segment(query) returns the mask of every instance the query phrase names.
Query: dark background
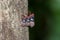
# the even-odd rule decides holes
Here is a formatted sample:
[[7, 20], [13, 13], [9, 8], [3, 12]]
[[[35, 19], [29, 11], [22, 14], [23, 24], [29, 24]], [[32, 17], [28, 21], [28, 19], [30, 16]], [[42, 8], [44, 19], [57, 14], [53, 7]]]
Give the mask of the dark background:
[[35, 13], [35, 26], [33, 28], [29, 28], [30, 36], [30, 40], [60, 40], [60, 0], [28, 0], [29, 2], [28, 1], [29, 5], [28, 6], [30, 11]]
[[30, 38], [29, 36], [30, 40], [43, 40], [47, 34], [48, 32], [47, 31], [46, 20], [45, 15], [46, 17], [46, 13], [48, 9], [45, 5], [44, 2], [45, 4], [45, 0], [28, 0], [29, 2], [28, 1], [29, 5], [28, 6], [30, 11], [34, 13], [35, 15], [35, 26], [33, 28], [29, 28], [29, 29]]

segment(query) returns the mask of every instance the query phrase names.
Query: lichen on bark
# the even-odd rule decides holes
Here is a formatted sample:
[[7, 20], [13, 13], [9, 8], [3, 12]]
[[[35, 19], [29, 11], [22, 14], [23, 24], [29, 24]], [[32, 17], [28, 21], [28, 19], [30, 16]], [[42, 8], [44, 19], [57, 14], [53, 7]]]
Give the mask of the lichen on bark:
[[0, 0], [0, 40], [29, 40], [29, 36], [28, 27], [22, 27], [20, 23], [21, 21], [21, 15], [24, 14], [28, 14], [28, 0]]

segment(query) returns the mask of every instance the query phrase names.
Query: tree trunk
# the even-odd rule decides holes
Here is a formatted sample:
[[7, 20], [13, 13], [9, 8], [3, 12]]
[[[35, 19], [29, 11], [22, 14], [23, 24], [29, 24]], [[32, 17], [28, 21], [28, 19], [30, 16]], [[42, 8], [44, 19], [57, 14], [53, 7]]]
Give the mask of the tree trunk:
[[21, 15], [24, 14], [28, 14], [28, 1], [26, 0], [0, 0], [0, 40], [29, 40], [29, 36], [28, 27], [22, 27], [20, 23], [21, 23]]

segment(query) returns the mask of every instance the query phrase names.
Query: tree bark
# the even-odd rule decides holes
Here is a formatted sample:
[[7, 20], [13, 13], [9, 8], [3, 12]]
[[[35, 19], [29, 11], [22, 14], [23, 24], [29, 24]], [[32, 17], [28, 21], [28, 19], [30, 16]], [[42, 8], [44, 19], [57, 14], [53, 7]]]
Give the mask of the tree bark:
[[0, 40], [29, 40], [29, 36], [28, 27], [22, 27], [20, 23], [21, 23], [21, 15], [24, 14], [28, 14], [28, 1], [26, 0], [0, 0]]

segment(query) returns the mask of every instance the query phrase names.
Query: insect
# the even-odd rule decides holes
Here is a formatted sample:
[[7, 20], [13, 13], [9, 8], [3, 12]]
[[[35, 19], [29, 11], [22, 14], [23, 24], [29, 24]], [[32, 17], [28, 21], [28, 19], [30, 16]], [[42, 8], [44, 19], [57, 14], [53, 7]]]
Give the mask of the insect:
[[34, 13], [31, 13], [27, 15], [22, 15], [21, 25], [23, 26], [27, 26], [34, 27], [35, 24], [34, 19]]
[[34, 27], [35, 23], [34, 22], [34, 13], [33, 13], [29, 15], [29, 17], [30, 23], [29, 21], [30, 27]]

